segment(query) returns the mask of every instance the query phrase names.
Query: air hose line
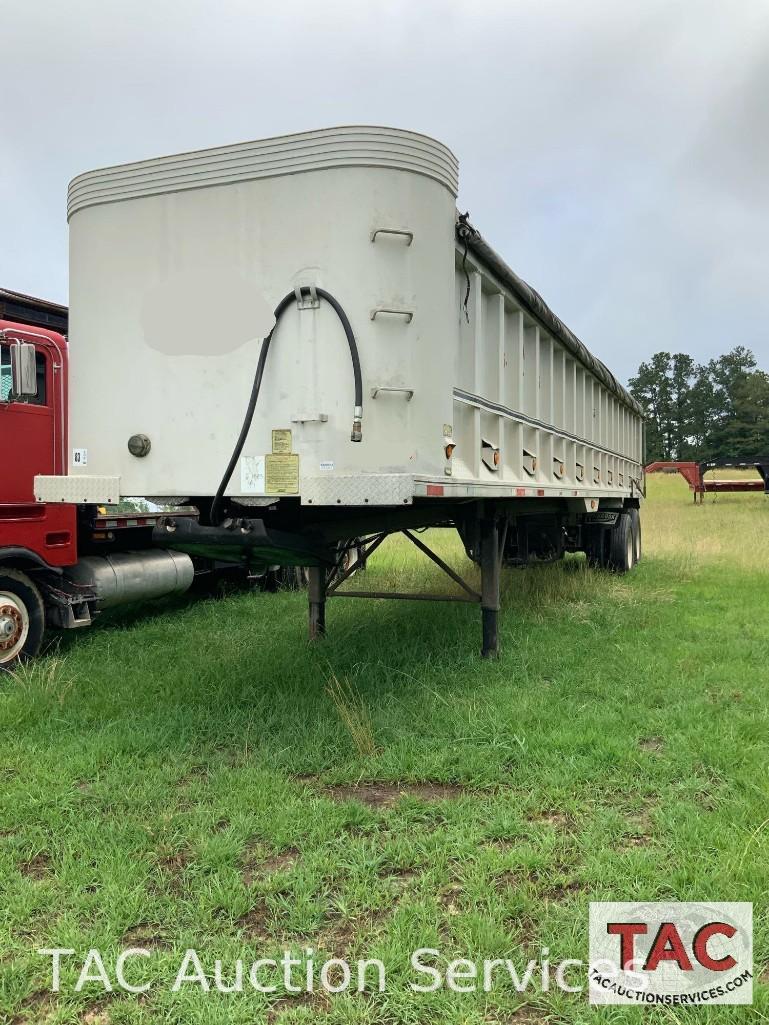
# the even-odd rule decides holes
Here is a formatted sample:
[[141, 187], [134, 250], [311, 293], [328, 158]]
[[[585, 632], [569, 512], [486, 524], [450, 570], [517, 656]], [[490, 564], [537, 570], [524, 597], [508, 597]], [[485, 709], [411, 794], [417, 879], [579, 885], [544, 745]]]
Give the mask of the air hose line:
[[250, 430], [260, 390], [270, 344], [281, 316], [287, 308], [301, 297], [314, 295], [326, 301], [333, 308], [343, 327], [349, 346], [354, 379], [354, 410], [351, 442], [362, 441], [362, 416], [363, 396], [361, 366], [356, 340], [348, 317], [338, 301], [327, 291], [319, 287], [304, 286], [287, 294], [278, 304], [274, 311], [275, 323], [262, 342], [249, 401], [241, 430], [227, 468], [211, 505], [210, 518], [212, 524], [217, 526], [220, 521], [220, 509], [225, 491], [229, 484]]

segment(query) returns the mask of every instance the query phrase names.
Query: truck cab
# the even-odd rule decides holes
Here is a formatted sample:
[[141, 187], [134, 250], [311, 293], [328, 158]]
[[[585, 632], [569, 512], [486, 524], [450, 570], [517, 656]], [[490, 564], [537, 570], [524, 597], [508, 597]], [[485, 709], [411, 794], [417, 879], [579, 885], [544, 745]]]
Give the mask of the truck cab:
[[[7, 290], [0, 290], [0, 441], [2, 456], [0, 479], [0, 666], [12, 663], [24, 652], [33, 652], [39, 647], [45, 624], [45, 609], [42, 593], [34, 578], [41, 570], [56, 574], [77, 562], [77, 507], [36, 503], [33, 492], [34, 476], [49, 467], [67, 469], [67, 344], [66, 340], [67, 310], [62, 306]], [[34, 393], [20, 394], [14, 388], [13, 360], [15, 348], [26, 345], [34, 347]]]

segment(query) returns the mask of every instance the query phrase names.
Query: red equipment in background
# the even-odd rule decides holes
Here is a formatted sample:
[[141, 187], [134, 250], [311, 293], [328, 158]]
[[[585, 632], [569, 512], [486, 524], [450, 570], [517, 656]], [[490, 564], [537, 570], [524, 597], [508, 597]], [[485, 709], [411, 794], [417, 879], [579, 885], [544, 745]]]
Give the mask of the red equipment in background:
[[[679, 472], [687, 482], [696, 504], [698, 495], [701, 504], [705, 493], [760, 492], [769, 494], [769, 457], [762, 457], [752, 461], [705, 461], [701, 462], [689, 461], [658, 461], [648, 464], [645, 468], [645, 473], [666, 472]], [[736, 479], [722, 480], [705, 478], [705, 474], [710, 470], [719, 468], [740, 469], [756, 469], [762, 479]]]

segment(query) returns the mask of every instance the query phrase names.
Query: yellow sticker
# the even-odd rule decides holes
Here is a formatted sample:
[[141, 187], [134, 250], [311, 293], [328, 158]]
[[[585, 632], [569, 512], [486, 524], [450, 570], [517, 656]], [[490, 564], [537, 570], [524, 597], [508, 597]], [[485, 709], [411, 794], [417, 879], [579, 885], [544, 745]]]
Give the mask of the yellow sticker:
[[290, 454], [292, 451], [292, 433], [290, 429], [274, 429], [272, 432], [272, 452], [275, 454]]
[[265, 455], [265, 491], [268, 495], [295, 494], [299, 493], [299, 456], [294, 454], [279, 453]]

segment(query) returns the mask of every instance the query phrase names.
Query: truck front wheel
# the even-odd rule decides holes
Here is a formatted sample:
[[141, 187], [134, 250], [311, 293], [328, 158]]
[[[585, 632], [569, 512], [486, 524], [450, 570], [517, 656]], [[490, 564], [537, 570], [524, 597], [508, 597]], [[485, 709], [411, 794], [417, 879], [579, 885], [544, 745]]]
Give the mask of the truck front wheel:
[[0, 567], [0, 671], [8, 671], [21, 661], [35, 657], [38, 653], [42, 643], [45, 621], [44, 605], [39, 590], [26, 574], [11, 568]]

